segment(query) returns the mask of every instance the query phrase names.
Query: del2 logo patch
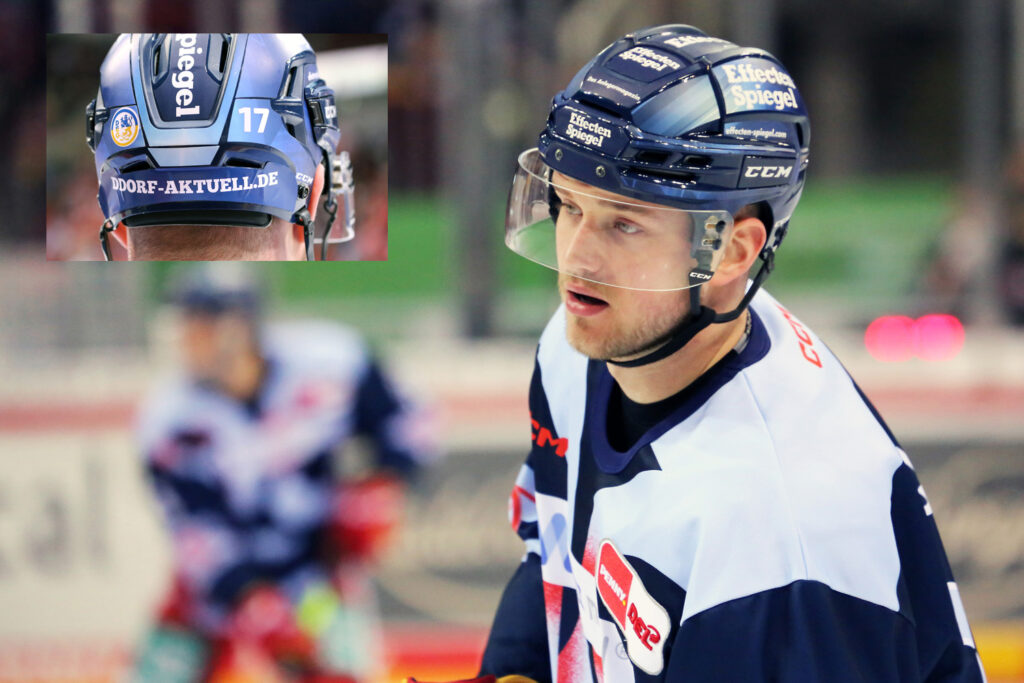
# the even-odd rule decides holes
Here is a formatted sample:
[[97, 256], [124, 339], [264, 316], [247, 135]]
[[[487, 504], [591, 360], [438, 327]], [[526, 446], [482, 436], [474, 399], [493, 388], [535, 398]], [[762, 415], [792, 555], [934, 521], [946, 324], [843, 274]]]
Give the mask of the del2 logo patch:
[[646, 591], [639, 576], [610, 540], [605, 539], [599, 549], [595, 575], [598, 594], [624, 635], [628, 656], [637, 667], [651, 675], [660, 675], [664, 665], [664, 643], [672, 626], [667, 611]]

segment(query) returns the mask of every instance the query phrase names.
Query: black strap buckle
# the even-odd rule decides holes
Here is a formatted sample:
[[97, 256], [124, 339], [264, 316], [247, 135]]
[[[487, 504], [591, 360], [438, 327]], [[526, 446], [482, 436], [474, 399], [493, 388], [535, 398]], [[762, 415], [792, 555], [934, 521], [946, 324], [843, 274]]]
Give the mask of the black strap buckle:
[[115, 227], [110, 219], [106, 219], [101, 226], [99, 233], [99, 237], [102, 251], [106, 261], [113, 261], [109, 243], [108, 233], [113, 232]]
[[91, 150], [95, 151], [96, 144], [95, 135], [95, 126], [96, 118], [95, 114], [96, 110], [96, 100], [94, 99], [86, 106], [86, 140]]
[[315, 226], [306, 207], [302, 207], [296, 214], [296, 218], [295, 222], [303, 227], [306, 256], [307, 261], [315, 261], [314, 249], [315, 239], [314, 230]]

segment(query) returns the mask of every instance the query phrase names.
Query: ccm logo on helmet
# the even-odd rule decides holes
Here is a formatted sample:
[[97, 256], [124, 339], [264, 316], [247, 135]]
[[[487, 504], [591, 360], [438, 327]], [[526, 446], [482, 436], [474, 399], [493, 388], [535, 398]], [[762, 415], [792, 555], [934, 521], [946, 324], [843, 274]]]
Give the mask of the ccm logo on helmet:
[[794, 169], [794, 162], [785, 163], [780, 159], [746, 157], [742, 168], [738, 188], [763, 187], [784, 184], [791, 176]]
[[752, 166], [747, 168], [744, 174], [745, 178], [788, 178], [792, 170], [792, 166]]
[[177, 44], [177, 54], [176, 69], [171, 78], [171, 85], [176, 88], [175, 97], [175, 116], [177, 117], [200, 114], [200, 109], [199, 105], [188, 107], [193, 101], [194, 76], [192, 70], [195, 65], [195, 54], [202, 54], [202, 48], [196, 47], [196, 34], [176, 34], [174, 38]]

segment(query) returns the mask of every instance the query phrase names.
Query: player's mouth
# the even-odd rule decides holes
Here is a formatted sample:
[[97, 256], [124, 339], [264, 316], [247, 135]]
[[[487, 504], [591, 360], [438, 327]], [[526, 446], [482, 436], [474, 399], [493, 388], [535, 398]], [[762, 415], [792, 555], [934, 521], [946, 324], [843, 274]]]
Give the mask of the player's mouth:
[[565, 301], [567, 310], [574, 315], [586, 317], [595, 315], [600, 313], [609, 307], [609, 303], [595, 295], [591, 289], [575, 284], [566, 285], [566, 294]]

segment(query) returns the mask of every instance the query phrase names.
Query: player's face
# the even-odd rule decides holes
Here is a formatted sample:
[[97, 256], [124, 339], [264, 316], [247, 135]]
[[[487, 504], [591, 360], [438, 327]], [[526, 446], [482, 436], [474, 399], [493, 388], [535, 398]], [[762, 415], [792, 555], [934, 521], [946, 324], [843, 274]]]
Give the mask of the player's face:
[[214, 315], [192, 313], [183, 315], [181, 321], [181, 348], [186, 369], [196, 380], [219, 383], [235, 365], [233, 360], [243, 354], [251, 352], [251, 333], [249, 329], [250, 324], [243, 316], [230, 314]]
[[645, 271], [663, 264], [683, 271], [688, 256], [689, 232], [682, 216], [651, 204], [650, 210], [638, 205], [623, 204], [617, 196], [555, 173], [556, 193], [561, 204], [556, 225], [556, 243], [559, 265], [559, 290], [566, 307], [568, 340], [575, 348], [589, 357], [602, 360], [624, 358], [644, 353], [664, 342], [689, 309], [689, 294], [685, 291], [644, 291], [606, 285], [599, 282], [644, 282]]

